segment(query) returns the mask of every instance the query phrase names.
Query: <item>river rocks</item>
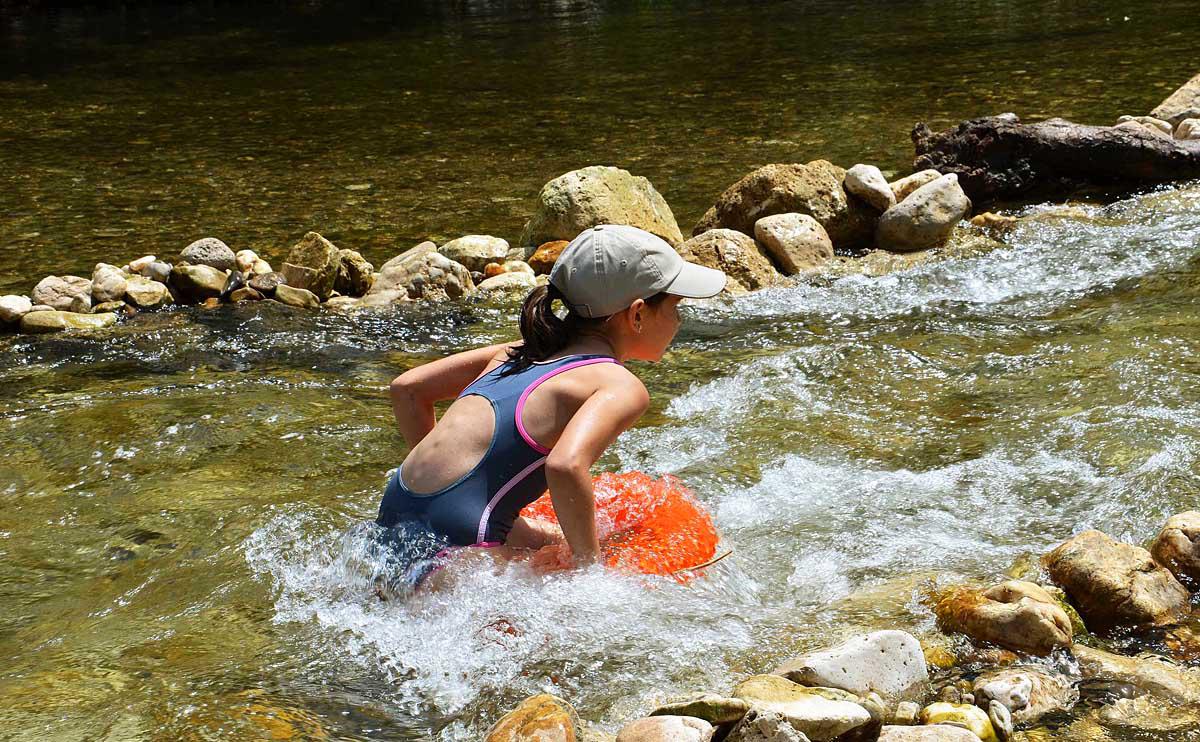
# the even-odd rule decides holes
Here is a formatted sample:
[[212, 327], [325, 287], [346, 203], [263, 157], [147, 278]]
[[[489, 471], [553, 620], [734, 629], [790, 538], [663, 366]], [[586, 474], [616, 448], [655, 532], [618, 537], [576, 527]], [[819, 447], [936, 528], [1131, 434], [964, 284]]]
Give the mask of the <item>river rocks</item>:
[[895, 205], [897, 201], [896, 195], [878, 167], [871, 165], [857, 164], [847, 170], [843, 184], [847, 192], [862, 199], [881, 212], [885, 211]]
[[146, 277], [168, 286], [173, 267], [171, 264], [161, 261], [153, 261], [145, 270], [142, 275]]
[[884, 726], [878, 738], [879, 742], [979, 742], [979, 737], [966, 729], [961, 727], [942, 724], [927, 726]]
[[1079, 534], [1063, 543], [1042, 559], [1052, 579], [1064, 589], [1090, 629], [1100, 631], [1123, 625], [1160, 626], [1176, 622], [1187, 612], [1189, 600], [1188, 591], [1165, 569], [1155, 564], [1149, 552], [1142, 548], [1117, 542], [1100, 531], [1090, 530]]
[[479, 283], [476, 289], [477, 293], [484, 294], [526, 296], [536, 285], [535, 276], [531, 273], [517, 271], [498, 274]]
[[493, 725], [485, 737], [486, 742], [575, 742], [581, 738], [580, 722], [574, 708], [561, 698], [547, 694], [539, 694], [525, 700]]
[[1150, 553], [1156, 562], [1166, 568], [1184, 585], [1194, 591], [1200, 589], [1200, 511], [1188, 511], [1171, 517], [1151, 544]]
[[438, 248], [439, 252], [448, 258], [463, 265], [472, 271], [483, 271], [487, 264], [493, 262], [504, 262], [510, 246], [506, 240], [488, 235], [468, 235], [450, 241]]
[[259, 258], [257, 254], [252, 250], [245, 249], [235, 252], [235, 269], [245, 274], [250, 274], [255, 263]]
[[987, 713], [974, 705], [937, 702], [922, 709], [919, 719], [923, 725], [951, 724], [962, 727], [984, 742], [999, 742], [999, 738]]
[[235, 270], [230, 272], [226, 279], [219, 297], [223, 301], [228, 301], [231, 294], [235, 291], [246, 286], [247, 281], [246, 275], [239, 270]]
[[732, 723], [742, 718], [750, 708], [750, 704], [741, 698], [731, 698], [709, 693], [703, 693], [682, 700], [665, 704], [651, 712], [650, 716], [665, 715], [690, 716], [703, 719], [714, 725]]
[[204, 265], [221, 271], [230, 270], [236, 266], [236, 255], [221, 239], [206, 237], [195, 241], [188, 245], [180, 254], [181, 261], [197, 266]]
[[913, 636], [903, 631], [885, 630], [853, 638], [831, 649], [804, 656], [788, 661], [773, 672], [801, 685], [836, 688], [862, 696], [873, 691], [890, 703], [921, 698], [925, 693], [929, 677], [920, 642]]
[[779, 281], [780, 276], [768, 256], [754, 239], [740, 232], [729, 229], [713, 229], [691, 238], [678, 247], [679, 254], [687, 261], [726, 272], [728, 279], [724, 290], [731, 294], [739, 294], [769, 286]]
[[1135, 116], [1123, 115], [1118, 118], [1118, 125], [1124, 123], [1132, 122], [1143, 126], [1157, 133], [1169, 138], [1172, 137], [1173, 124], [1151, 116]]
[[1180, 122], [1175, 129], [1173, 135], [1175, 139], [1184, 140], [1196, 140], [1200, 139], [1200, 118], [1188, 118]]
[[765, 217], [757, 221], [754, 226], [755, 239], [780, 267], [783, 273], [791, 275], [821, 266], [833, 258], [833, 244], [827, 232], [816, 219], [805, 214], [787, 213]]
[[105, 263], [98, 263], [94, 269], [91, 280], [91, 299], [93, 303], [102, 303], [120, 301], [124, 297], [126, 286], [126, 274], [118, 267]]
[[1012, 721], [1017, 724], [1032, 723], [1047, 713], [1071, 708], [1079, 698], [1079, 693], [1068, 679], [1034, 668], [1008, 668], [987, 672], [975, 679], [973, 691], [977, 705], [982, 706], [993, 700], [1005, 706], [1011, 714]]
[[657, 235], [674, 246], [682, 242], [682, 235], [670, 207], [647, 179], [615, 167], [593, 166], [566, 173], [545, 184], [540, 193], [535, 214], [525, 226], [520, 243], [526, 246], [538, 245], [555, 240], [570, 240], [586, 229], [601, 224], [622, 224], [638, 227]]
[[750, 702], [753, 707], [777, 712], [787, 719], [789, 724], [816, 742], [823, 742], [872, 723], [873, 717], [859, 702], [858, 696], [841, 690], [801, 686], [777, 675], [756, 675], [735, 686], [732, 695]]
[[810, 742], [809, 737], [794, 728], [783, 714], [769, 709], [756, 707], [751, 709], [731, 731], [725, 742]]
[[148, 277], [148, 268], [158, 259], [153, 255], [146, 255], [131, 261], [128, 265], [128, 272], [132, 274], [140, 275], [144, 277]]
[[383, 265], [373, 285], [360, 303], [364, 306], [381, 306], [400, 301], [423, 299], [433, 301], [443, 301], [460, 298], [475, 288], [469, 273], [464, 266], [441, 255], [432, 242], [425, 242], [391, 259]]
[[[503, 263], [499, 263], [493, 262], [486, 265], [481, 277], [490, 278], [506, 273], [510, 273], [519, 272], [528, 274], [532, 279], [536, 274], [530, 265], [522, 260], [507, 260]], [[473, 278], [479, 272], [472, 272]]]
[[897, 204], [901, 202], [914, 192], [921, 187], [938, 179], [942, 176], [937, 170], [925, 169], [890, 183], [889, 186], [893, 193]]
[[562, 252], [569, 244], [569, 240], [556, 240], [541, 244], [528, 257], [528, 262], [537, 275], [548, 275]]
[[335, 246], [318, 233], [310, 231], [292, 248], [280, 271], [284, 276], [289, 286], [310, 291], [323, 301], [331, 296], [338, 273], [340, 262], [340, 252]]
[[1200, 704], [1200, 670], [1183, 668], [1160, 658], [1144, 657], [1126, 657], [1082, 645], [1074, 645], [1072, 652], [1079, 664], [1079, 671], [1085, 679], [1137, 687], [1174, 703], [1187, 704]]
[[118, 301], [114, 300], [101, 303], [93, 306], [91, 313], [96, 314], [123, 312], [129, 309], [128, 305], [123, 301]]
[[21, 332], [28, 333], [46, 333], [57, 332], [69, 329], [92, 330], [110, 326], [116, 323], [117, 317], [114, 313], [87, 314], [53, 310], [48, 311], [32, 311], [22, 316], [20, 326]]
[[1197, 74], [1178, 89], [1150, 112], [1150, 116], [1176, 125], [1187, 118], [1200, 117], [1200, 74]]
[[17, 324], [23, 316], [32, 310], [33, 304], [31, 300], [25, 296], [15, 295], [8, 295], [0, 297], [0, 323], [11, 324]]
[[227, 276], [224, 271], [207, 265], [195, 265], [182, 264], [175, 266], [171, 274], [171, 285], [180, 301], [187, 303], [201, 302], [210, 298], [216, 299], [221, 293], [227, 280]]
[[1054, 648], [1071, 645], [1073, 633], [1069, 618], [1048, 592], [1033, 583], [1011, 581], [983, 590], [965, 585], [949, 588], [937, 599], [934, 609], [940, 627], [947, 632], [965, 634], [976, 640], [989, 642], [1017, 651], [1040, 655], [1049, 654]]
[[1097, 714], [1100, 724], [1110, 729], [1122, 731], [1137, 740], [1152, 735], [1156, 738], [1195, 739], [1187, 733], [1200, 729], [1200, 711], [1194, 708], [1181, 708], [1152, 696], [1144, 695], [1136, 698], [1120, 698], [1113, 703], [1100, 709]]
[[[266, 298], [258, 291], [248, 286], [245, 286], [233, 291], [228, 298], [229, 302], [234, 303], [240, 303], [250, 301], [260, 301]], [[348, 298], [346, 297], [332, 297], [335, 298]]]
[[373, 281], [374, 267], [357, 251], [346, 249], [341, 249], [338, 255], [338, 269], [333, 288], [341, 295], [357, 297], [365, 294], [370, 288]]
[[1160, 129], [1152, 125], [1132, 120], [1125, 120], [1116, 124], [1112, 128], [1141, 133], [1147, 133], [1161, 139], [1168, 139], [1172, 138], [1170, 133], [1165, 133]]
[[91, 281], [85, 278], [69, 275], [62, 276], [48, 276], [40, 281], [33, 290], [31, 298], [33, 303], [46, 305], [60, 311], [83, 313], [90, 312], [92, 304], [91, 299]]
[[871, 242], [877, 215], [871, 207], [859, 201], [849, 199], [842, 185], [845, 175], [844, 169], [824, 160], [816, 160], [806, 164], [770, 164], [755, 170], [725, 190], [692, 231], [694, 236], [715, 228], [733, 229], [754, 236], [754, 225], [759, 219], [777, 214], [796, 213], [809, 215], [820, 223], [836, 247], [843, 248], [868, 247]]
[[266, 297], [273, 296], [278, 286], [288, 283], [282, 273], [276, 272], [270, 272], [265, 274], [253, 276], [248, 282], [248, 286]]
[[876, 232], [876, 242], [880, 248], [896, 252], [907, 252], [935, 247], [945, 242], [956, 224], [971, 212], [971, 202], [958, 184], [957, 175], [950, 174], [921, 186], [902, 201], [881, 215]]
[[320, 300], [315, 294], [305, 289], [296, 287], [286, 284], [279, 284], [274, 293], [274, 299], [286, 305], [299, 308], [314, 309], [319, 308]]
[[660, 715], [637, 720], [623, 727], [617, 735], [616, 742], [708, 742], [713, 738], [714, 728], [709, 722], [693, 717]]

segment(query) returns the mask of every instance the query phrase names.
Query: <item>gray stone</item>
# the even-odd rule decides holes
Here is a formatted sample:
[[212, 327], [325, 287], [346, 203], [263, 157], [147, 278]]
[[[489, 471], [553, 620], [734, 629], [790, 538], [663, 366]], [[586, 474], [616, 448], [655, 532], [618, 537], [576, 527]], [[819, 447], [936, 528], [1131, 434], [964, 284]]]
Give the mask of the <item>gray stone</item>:
[[488, 263], [503, 263], [509, 250], [509, 243], [504, 239], [487, 235], [468, 235], [450, 241], [440, 247], [438, 251], [450, 259], [463, 265], [472, 271], [483, 271]]
[[695, 717], [661, 715], [636, 720], [624, 726], [617, 735], [616, 742], [711, 742], [715, 728], [708, 722]]
[[170, 277], [173, 269], [172, 264], [161, 261], [153, 261], [146, 269], [143, 275], [146, 277], [169, 286]]
[[13, 324], [18, 323], [23, 316], [32, 310], [33, 304], [29, 298], [19, 295], [5, 295], [0, 298], [0, 323]]
[[769, 709], [756, 707], [751, 709], [733, 729], [726, 738], [726, 742], [810, 742], [810, 738], [792, 726], [783, 714]]
[[420, 299], [432, 301], [445, 301], [460, 298], [475, 288], [468, 269], [438, 253], [433, 242], [424, 242], [386, 262], [381, 268], [371, 288], [360, 302], [362, 306], [385, 306], [389, 304]]
[[571, 240], [584, 230], [600, 224], [623, 224], [637, 227], [657, 235], [673, 245], [678, 245], [684, 240], [669, 205], [646, 178], [633, 175], [626, 170], [607, 166], [592, 166], [566, 173], [546, 183], [539, 195], [536, 211], [525, 227], [521, 239], [521, 246], [533, 246], [556, 240]]
[[757, 221], [754, 226], [755, 239], [780, 267], [783, 273], [790, 275], [820, 267], [833, 258], [833, 243], [826, 231], [816, 219], [805, 214], [795, 213], [785, 213], [765, 217]]
[[114, 313], [86, 314], [54, 310], [49, 311], [31, 311], [22, 317], [20, 326], [21, 332], [33, 334], [58, 332], [70, 329], [90, 330], [103, 328], [115, 324], [118, 318]]
[[94, 269], [91, 280], [91, 298], [93, 303], [99, 304], [121, 300], [125, 294], [126, 276], [118, 267], [104, 263], [98, 263]]
[[219, 297], [227, 280], [227, 276], [224, 271], [207, 265], [197, 265], [182, 264], [175, 266], [171, 274], [171, 284], [181, 302], [188, 303], [200, 302], [206, 299]]
[[276, 288], [274, 294], [275, 300], [287, 305], [299, 308], [315, 309], [320, 307], [320, 299], [312, 292], [302, 288], [298, 288], [285, 284], [279, 284]]
[[337, 276], [334, 285], [334, 290], [344, 296], [358, 297], [363, 295], [370, 289], [374, 274], [374, 267], [357, 251], [342, 248], [339, 252], [339, 263]]
[[881, 215], [876, 232], [876, 242], [880, 248], [896, 252], [906, 252], [937, 247], [948, 239], [954, 227], [971, 212], [971, 203], [958, 183], [957, 175], [949, 174], [920, 187], [901, 202]]
[[738, 231], [729, 229], [713, 229], [691, 238], [678, 247], [678, 252], [686, 261], [723, 271], [728, 276], [724, 292], [735, 295], [766, 287], [779, 282], [781, 277], [768, 255], [754, 239]]
[[203, 265], [222, 271], [229, 270], [235, 267], [236, 261], [235, 252], [219, 239], [210, 237], [206, 237], [193, 242], [183, 249], [180, 255], [181, 260], [192, 265]]
[[91, 281], [85, 278], [69, 275], [63, 276], [47, 276], [36, 285], [32, 293], [32, 303], [50, 306], [60, 311], [80, 313], [88, 313], [91, 309]]
[[1185, 586], [1193, 591], [1200, 590], [1200, 511], [1185, 511], [1171, 517], [1151, 544], [1150, 553], [1156, 562], [1166, 568]]
[[307, 290], [313, 293], [322, 301], [330, 297], [334, 288], [340, 265], [340, 252], [337, 247], [317, 233], [309, 231], [291, 250], [281, 269], [288, 286]]
[[1071, 709], [1079, 697], [1078, 691], [1068, 679], [1037, 668], [1005, 668], [987, 671], [975, 679], [973, 689], [977, 704], [985, 704], [991, 701], [999, 702], [1010, 712], [1013, 723], [1020, 724], [1033, 723], [1049, 712]]
[[925, 169], [890, 183], [889, 186], [893, 192], [896, 203], [900, 203], [909, 195], [921, 187], [940, 178], [941, 174], [937, 170]]
[[831, 649], [802, 656], [785, 663], [773, 672], [801, 685], [837, 688], [862, 696], [872, 692], [877, 693], [890, 704], [906, 700], [918, 700], [925, 695], [929, 681], [928, 671], [920, 642], [910, 634], [896, 630], [885, 630], [854, 637]]
[[877, 166], [862, 164], [857, 164], [847, 170], [843, 185], [847, 192], [862, 199], [882, 213], [896, 204], [896, 197], [891, 187]]

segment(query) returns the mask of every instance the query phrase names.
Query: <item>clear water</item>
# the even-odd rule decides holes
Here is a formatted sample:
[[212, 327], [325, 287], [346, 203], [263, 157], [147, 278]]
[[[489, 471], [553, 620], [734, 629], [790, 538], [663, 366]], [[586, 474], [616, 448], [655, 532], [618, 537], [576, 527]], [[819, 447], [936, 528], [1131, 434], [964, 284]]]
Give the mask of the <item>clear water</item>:
[[[1033, 206], [1006, 248], [874, 278], [853, 276], [689, 306], [684, 331], [661, 365], [635, 365], [654, 397], [653, 409], [600, 462], [603, 469], [677, 473], [711, 509], [732, 555], [688, 587], [601, 572], [538, 577], [519, 567], [473, 573], [449, 593], [380, 603], [346, 551], [345, 531], [374, 514], [384, 474], [405, 454], [384, 399], [384, 385], [401, 370], [460, 348], [514, 337], [513, 305], [470, 304], [348, 316], [255, 306], [141, 315], [104, 334], [0, 339], [0, 737], [18, 739], [259, 739], [263, 737], [472, 740], [521, 697], [545, 689], [570, 698], [586, 719], [611, 730], [671, 694], [727, 687], [791, 654], [863, 629], [899, 626], [930, 635], [933, 621], [918, 599], [922, 581], [997, 577], [1015, 560], [1090, 526], [1138, 542], [1198, 499], [1200, 183], [1063, 212]], [[9, 35], [0, 94], [24, 104], [0, 106], [0, 140], [18, 143], [0, 189], [0, 221], [16, 239], [0, 259], [0, 286], [27, 288], [44, 273], [129, 258], [211, 232], [276, 257], [310, 226], [385, 258], [422, 236], [487, 231], [514, 237], [538, 185], [572, 166], [613, 160], [652, 177], [688, 228], [722, 188], [755, 163], [818, 157], [904, 164], [906, 128], [918, 118], [947, 120], [1001, 109], [1091, 117], [1147, 109], [1193, 70], [1172, 49], [1184, 44], [1183, 4], [1122, 5], [1084, 15], [1067, 5], [1013, 3], [843, 7], [830, 4], [543, 5], [422, 14], [354, 36], [350, 22], [304, 36], [292, 15], [275, 24], [219, 8], [192, 33], [143, 38], [136, 29], [163, 29], [154, 18], [126, 20], [126, 39], [98, 21]], [[638, 116], [618, 120], [594, 103], [622, 96]], [[397, 107], [400, 76], [412, 74], [419, 101]], [[153, 123], [141, 134], [136, 109]]]

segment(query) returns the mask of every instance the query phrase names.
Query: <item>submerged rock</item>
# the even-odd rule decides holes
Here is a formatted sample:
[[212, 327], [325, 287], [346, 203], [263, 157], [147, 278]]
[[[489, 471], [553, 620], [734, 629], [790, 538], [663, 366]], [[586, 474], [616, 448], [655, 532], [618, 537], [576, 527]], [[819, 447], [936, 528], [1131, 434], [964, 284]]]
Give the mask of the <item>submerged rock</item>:
[[928, 705], [922, 710], [919, 718], [922, 725], [930, 725], [951, 724], [962, 727], [984, 742], [999, 742], [999, 738], [987, 713], [974, 705], [939, 702]]
[[537, 275], [548, 275], [562, 252], [569, 244], [569, 240], [556, 240], [540, 244], [528, 257], [528, 262]]
[[714, 728], [710, 723], [701, 719], [687, 716], [675, 716], [661, 715], [636, 720], [624, 726], [617, 735], [616, 742], [708, 742], [713, 738]]
[[739, 698], [731, 698], [709, 693], [703, 693], [682, 700], [665, 704], [651, 712], [650, 716], [665, 715], [689, 716], [703, 719], [714, 725], [732, 723], [741, 719], [750, 708], [749, 702]]
[[864, 164], [856, 164], [845, 172], [844, 187], [847, 192], [862, 199], [881, 212], [886, 211], [897, 203], [896, 195], [878, 167]]
[[686, 261], [724, 271], [727, 276], [725, 291], [731, 294], [739, 294], [766, 287], [778, 282], [781, 277], [768, 256], [754, 239], [738, 231], [727, 229], [713, 229], [691, 238], [679, 246], [678, 252]]
[[360, 303], [364, 306], [384, 306], [392, 303], [421, 299], [433, 301], [443, 301], [460, 298], [475, 288], [468, 269], [438, 253], [433, 242], [425, 242], [387, 261], [382, 267], [373, 285]]
[[575, 742], [582, 736], [578, 717], [573, 707], [563, 699], [547, 694], [538, 694], [525, 700], [493, 725], [485, 737], [486, 742]]
[[929, 677], [920, 642], [910, 634], [896, 630], [885, 630], [853, 638], [831, 649], [802, 656], [784, 663], [773, 672], [801, 685], [836, 688], [862, 696], [873, 691], [890, 703], [923, 698], [927, 688]]
[[796, 213], [809, 215], [818, 221], [825, 230], [835, 247], [851, 249], [870, 246], [878, 214], [866, 203], [849, 199], [842, 185], [845, 175], [844, 169], [824, 160], [815, 160], [806, 164], [773, 164], [764, 166], [748, 174], [725, 190], [692, 231], [695, 236], [712, 229], [729, 228], [753, 236], [755, 223], [762, 218], [777, 214]]
[[810, 742], [810, 738], [795, 728], [782, 713], [765, 708], [757, 707], [751, 709], [731, 731], [725, 742]]
[[373, 281], [374, 267], [357, 251], [342, 248], [339, 252], [339, 266], [333, 289], [343, 296], [358, 297], [364, 295], [370, 288]]
[[959, 185], [957, 175], [949, 174], [923, 185], [899, 203], [881, 215], [876, 232], [876, 243], [880, 248], [896, 252], [905, 252], [927, 249], [941, 245], [948, 239], [955, 226], [971, 212], [971, 201]]
[[13, 324], [18, 323], [23, 316], [32, 310], [33, 304], [29, 298], [19, 295], [7, 295], [0, 297], [0, 323]]
[[1072, 645], [1073, 633], [1070, 619], [1048, 592], [1033, 583], [1010, 581], [984, 590], [968, 586], [951, 587], [939, 596], [934, 607], [939, 627], [950, 633], [961, 633], [980, 641], [990, 642], [1013, 650], [1041, 655], [1049, 654], [1054, 648]]
[[34, 288], [31, 296], [33, 304], [46, 305], [60, 311], [80, 313], [90, 312], [92, 306], [91, 295], [91, 281], [85, 278], [71, 275], [48, 276], [40, 281]]
[[125, 294], [127, 275], [118, 267], [104, 263], [98, 263], [94, 269], [91, 280], [91, 299], [93, 303], [104, 303], [122, 300]]
[[991, 671], [977, 677], [973, 687], [976, 703], [982, 706], [992, 699], [1007, 707], [1015, 724], [1025, 724], [1034, 722], [1047, 713], [1070, 709], [1080, 697], [1078, 691], [1067, 678], [1034, 668], [1011, 668]]
[[286, 305], [299, 308], [312, 309], [319, 308], [321, 302], [317, 295], [303, 288], [298, 288], [285, 284], [279, 284], [274, 293], [274, 299]]
[[536, 211], [525, 227], [520, 242], [527, 247], [557, 240], [571, 240], [584, 230], [600, 224], [620, 224], [633, 226], [655, 234], [675, 246], [684, 240], [669, 205], [646, 178], [633, 175], [626, 170], [607, 166], [591, 166], [566, 173], [546, 183], [539, 194]]
[[48, 311], [32, 311], [22, 316], [20, 326], [21, 332], [33, 334], [58, 332], [70, 329], [90, 330], [104, 328], [115, 324], [118, 318], [114, 313], [87, 314], [53, 310]]
[[1169, 570], [1181, 583], [1193, 591], [1200, 590], [1200, 511], [1185, 511], [1171, 517], [1151, 544], [1150, 553], [1156, 562]]
[[1044, 557], [1044, 563], [1053, 580], [1063, 588], [1089, 627], [1094, 630], [1106, 630], [1118, 626], [1159, 626], [1172, 624], [1180, 619], [1188, 609], [1188, 592], [1167, 570], [1155, 564], [1149, 552], [1139, 547], [1118, 542], [1098, 530], [1089, 530], [1072, 537]]
[[1184, 668], [1169, 662], [1162, 658], [1148, 657], [1126, 657], [1083, 645], [1074, 645], [1072, 652], [1079, 664], [1080, 672], [1085, 679], [1134, 686], [1173, 703], [1186, 704], [1200, 704], [1200, 670]]
[[463, 265], [473, 271], [483, 271], [487, 264], [493, 262], [504, 262], [509, 249], [509, 243], [504, 239], [488, 235], [468, 235], [450, 241], [438, 248], [439, 252], [448, 258]]
[[1169, 734], [1174, 735], [1200, 730], [1200, 710], [1193, 708], [1181, 708], [1176, 705], [1148, 695], [1144, 695], [1136, 698], [1122, 698], [1099, 710], [1098, 719], [1103, 726], [1140, 735], [1154, 734], [1159, 735]]
[[219, 297], [227, 280], [227, 276], [224, 271], [205, 265], [192, 265], [182, 264], [175, 267], [171, 274], [171, 285], [175, 290], [176, 296], [185, 303], [201, 302], [208, 299], [215, 299]]
[[875, 719], [860, 703], [860, 698], [854, 694], [835, 689], [804, 687], [777, 675], [758, 675], [749, 678], [735, 686], [732, 696], [748, 701], [755, 709], [764, 709], [781, 714], [792, 727], [806, 735], [815, 742], [825, 742], [853, 730], [870, 725]]
[[317, 232], [310, 231], [292, 248], [280, 271], [286, 279], [287, 285], [309, 291], [323, 301], [331, 296], [340, 266], [340, 250]]
[[207, 266], [222, 271], [229, 270], [235, 267], [236, 257], [232, 249], [219, 239], [210, 237], [206, 237], [193, 242], [183, 249], [180, 254], [181, 260], [195, 266]]
[[805, 214], [789, 213], [769, 216], [757, 221], [754, 226], [754, 235], [756, 240], [780, 267], [783, 273], [791, 275], [819, 267], [833, 258], [833, 243], [826, 231], [816, 219]]
[[936, 180], [941, 177], [941, 173], [933, 169], [926, 169], [914, 173], [910, 175], [892, 182], [888, 184], [894, 195], [896, 203], [902, 202], [912, 193], [921, 187]]

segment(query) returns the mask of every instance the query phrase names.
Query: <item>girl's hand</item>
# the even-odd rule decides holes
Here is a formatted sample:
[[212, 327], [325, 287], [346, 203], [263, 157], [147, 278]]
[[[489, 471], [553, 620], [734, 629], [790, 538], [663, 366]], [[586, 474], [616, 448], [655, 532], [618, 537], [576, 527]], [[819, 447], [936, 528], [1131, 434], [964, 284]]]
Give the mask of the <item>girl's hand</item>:
[[563, 543], [543, 547], [534, 552], [529, 561], [531, 567], [537, 574], [546, 574], [573, 569], [576, 564], [569, 546]]

